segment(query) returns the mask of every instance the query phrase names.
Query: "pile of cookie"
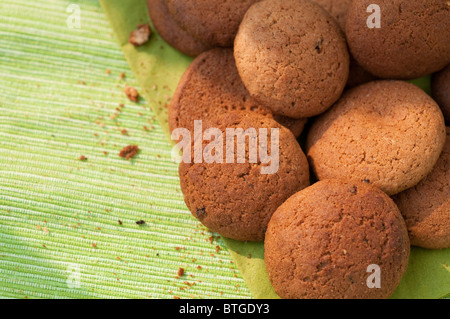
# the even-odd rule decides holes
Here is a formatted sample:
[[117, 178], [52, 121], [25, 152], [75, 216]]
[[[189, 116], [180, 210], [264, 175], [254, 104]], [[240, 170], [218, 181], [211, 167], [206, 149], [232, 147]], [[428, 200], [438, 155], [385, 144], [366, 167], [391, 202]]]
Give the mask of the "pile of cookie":
[[[180, 51], [195, 58], [181, 79], [169, 106], [169, 121], [171, 132], [181, 127], [194, 131], [194, 121], [202, 121], [202, 131], [214, 128], [225, 135], [229, 128], [269, 132], [267, 150], [278, 149], [278, 169], [272, 174], [263, 174], [261, 169], [271, 164], [263, 160], [249, 162], [251, 142], [231, 145], [245, 148], [245, 157], [232, 163], [195, 161], [181, 163], [179, 169], [180, 181], [186, 204], [194, 216], [210, 229], [226, 237], [241, 241], [264, 241], [266, 269], [275, 290], [281, 298], [387, 298], [394, 292], [407, 267], [411, 244], [428, 249], [450, 248], [450, 130], [444, 123], [450, 124], [450, 5], [447, 0], [341, 0], [254, 0], [232, 1], [210, 0], [148, 0], [150, 16], [157, 31], [168, 43]], [[432, 98], [421, 89], [407, 81], [432, 74]], [[225, 149], [211, 148], [211, 140], [205, 139], [195, 146], [217, 158], [225, 156]], [[382, 285], [368, 283], [368, 269], [379, 269]]]

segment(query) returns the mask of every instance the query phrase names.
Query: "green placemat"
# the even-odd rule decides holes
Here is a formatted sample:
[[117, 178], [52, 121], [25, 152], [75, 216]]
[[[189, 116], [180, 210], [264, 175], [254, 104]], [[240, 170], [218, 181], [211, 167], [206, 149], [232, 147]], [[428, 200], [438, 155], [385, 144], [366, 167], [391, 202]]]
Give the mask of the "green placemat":
[[[154, 35], [147, 44], [137, 49], [128, 43], [128, 37], [130, 33], [139, 23], [150, 22], [147, 11], [145, 0], [131, 0], [127, 1], [115, 0], [100, 0], [102, 5], [110, 21], [123, 52], [139, 82], [144, 89], [144, 94], [157, 114], [159, 121], [168, 135], [167, 124], [167, 108], [162, 106], [166, 105], [174, 91], [181, 76], [191, 60], [170, 47], [153, 31]], [[392, 298], [438, 298], [443, 297], [450, 293], [450, 274], [448, 264], [450, 260], [450, 249], [438, 251], [427, 251], [413, 247], [408, 270], [396, 292]], [[223, 238], [226, 245], [251, 291], [253, 296], [257, 298], [277, 298], [268, 279], [264, 264], [264, 249], [262, 243], [242, 243]], [[429, 87], [429, 79], [421, 79], [415, 82], [427, 91]], [[158, 89], [154, 91], [155, 85]]]
[[[185, 206], [179, 186], [177, 167], [170, 159], [171, 147], [163, 130], [155, 119], [155, 114], [148, 106], [153, 101], [129, 102], [122, 92], [126, 83], [142, 91], [121, 51], [105, 14], [97, 1], [53, 0], [1, 0], [0, 5], [0, 297], [31, 298], [250, 298], [250, 293], [223, 242], [193, 218]], [[65, 21], [73, 13], [65, 11], [72, 3], [80, 7], [81, 29], [69, 29]], [[142, 151], [133, 161], [127, 161], [118, 157], [119, 149], [130, 144], [138, 144]], [[164, 98], [163, 84], [158, 84], [158, 93]], [[179, 267], [185, 268], [185, 275], [177, 278]], [[139, 220], [145, 220], [147, 225], [136, 225]], [[83, 154], [87, 161], [79, 160]]]

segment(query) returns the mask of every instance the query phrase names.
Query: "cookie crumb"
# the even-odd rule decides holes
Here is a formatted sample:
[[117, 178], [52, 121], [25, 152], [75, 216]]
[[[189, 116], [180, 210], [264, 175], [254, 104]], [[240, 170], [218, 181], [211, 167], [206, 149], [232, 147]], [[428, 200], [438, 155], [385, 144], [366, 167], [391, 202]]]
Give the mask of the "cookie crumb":
[[138, 25], [137, 29], [131, 32], [129, 38], [129, 42], [135, 46], [140, 46], [146, 43], [149, 39], [151, 34], [151, 30], [149, 24], [141, 24], [139, 25]]
[[139, 225], [144, 225], [147, 223], [143, 220], [139, 220], [141, 221], [137, 221], [136, 224]]
[[87, 157], [83, 155], [81, 156], [80, 156], [79, 160], [82, 161], [87, 161]]
[[133, 87], [129, 86], [126, 86], [124, 90], [124, 92], [129, 100], [133, 101], [134, 102], [139, 102], [139, 94], [137, 90]]
[[119, 225], [123, 225], [123, 222], [119, 219], [118, 221]]
[[178, 276], [181, 277], [183, 276], [185, 272], [184, 268], [182, 268], [180, 267], [177, 273]]
[[138, 146], [134, 145], [129, 145], [125, 147], [120, 151], [119, 156], [128, 160], [136, 156], [139, 151], [140, 150]]

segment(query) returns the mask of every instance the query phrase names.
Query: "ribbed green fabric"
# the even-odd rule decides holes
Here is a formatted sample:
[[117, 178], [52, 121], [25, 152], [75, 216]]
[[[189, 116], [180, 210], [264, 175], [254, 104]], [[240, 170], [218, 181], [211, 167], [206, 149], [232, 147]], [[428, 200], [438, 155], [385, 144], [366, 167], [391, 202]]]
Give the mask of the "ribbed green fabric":
[[[235, 266], [221, 239], [204, 228], [190, 214], [185, 206], [179, 186], [177, 167], [170, 159], [171, 146], [145, 99], [136, 104], [127, 100], [123, 92], [125, 84], [140, 88], [118, 46], [109, 23], [97, 1], [29, 0], [1, 0], [0, 8], [0, 297], [29, 298], [206, 298], [249, 298], [250, 293]], [[69, 29], [65, 20], [72, 14], [65, 11], [71, 3], [79, 4], [81, 11], [81, 29]], [[117, 156], [122, 147], [132, 144], [140, 145], [141, 152], [133, 160], [127, 161]], [[179, 267], [185, 268], [185, 275], [177, 279]], [[136, 225], [139, 220], [145, 220], [147, 225]], [[79, 161], [83, 154], [87, 161]], [[126, 78], [119, 77], [123, 71]]]

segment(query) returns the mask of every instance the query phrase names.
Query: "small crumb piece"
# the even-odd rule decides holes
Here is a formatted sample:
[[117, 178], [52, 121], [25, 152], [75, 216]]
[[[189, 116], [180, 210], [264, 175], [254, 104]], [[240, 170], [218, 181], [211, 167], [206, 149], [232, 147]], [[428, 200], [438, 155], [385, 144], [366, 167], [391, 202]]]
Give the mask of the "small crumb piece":
[[139, 151], [139, 147], [135, 145], [128, 145], [121, 150], [119, 154], [120, 157], [125, 158], [128, 160], [136, 156]]
[[92, 247], [95, 248], [97, 247], [96, 243], [92, 243]]
[[139, 94], [137, 90], [134, 87], [126, 86], [124, 90], [125, 93], [128, 99], [134, 102], [138, 102], [139, 100]]
[[178, 276], [181, 277], [183, 276], [185, 272], [184, 268], [182, 268], [180, 267], [177, 273]]
[[136, 30], [132, 31], [129, 37], [129, 42], [135, 46], [140, 46], [146, 43], [149, 39], [151, 34], [151, 30], [149, 24], [139, 24]]
[[123, 222], [120, 220], [118, 220], [119, 225], [123, 225]]
[[125, 71], [124, 73], [123, 71], [120, 75], [120, 78], [123, 79], [126, 77]]
[[122, 131], [121, 129], [121, 134], [124, 135], [128, 135], [128, 133], [127, 129], [123, 129]]
[[107, 69], [106, 72], [106, 74], [109, 74], [107, 75], [111, 74], [111, 70], [109, 69]]
[[143, 220], [139, 220], [141, 221], [137, 221], [136, 224], [139, 225], [144, 225], [147, 223]]
[[79, 160], [82, 161], [87, 161], [87, 156], [86, 158], [83, 154], [82, 156], [80, 156]]

